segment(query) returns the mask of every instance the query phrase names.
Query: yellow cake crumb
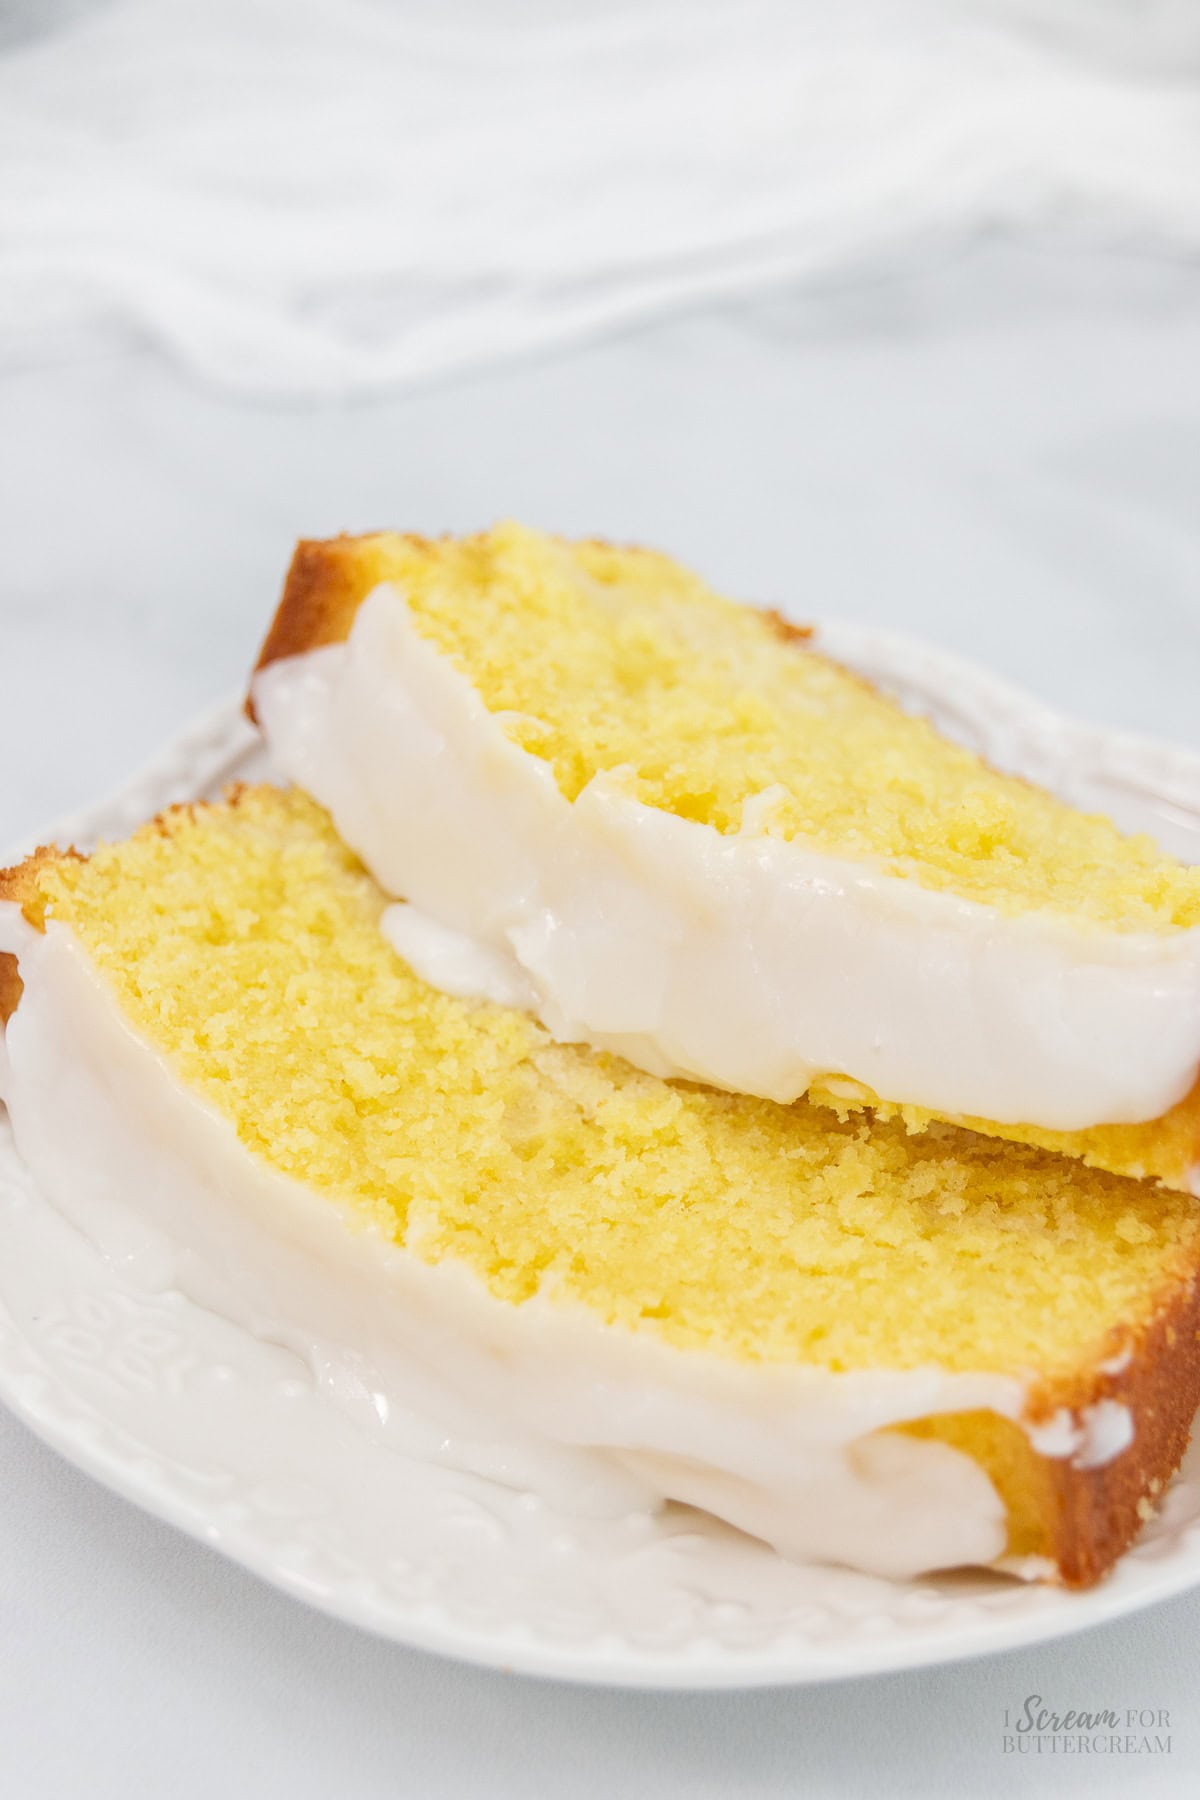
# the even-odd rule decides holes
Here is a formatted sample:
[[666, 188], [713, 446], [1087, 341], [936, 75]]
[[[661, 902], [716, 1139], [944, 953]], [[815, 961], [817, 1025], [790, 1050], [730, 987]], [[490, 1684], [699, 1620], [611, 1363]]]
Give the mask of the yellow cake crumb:
[[583, 1304], [604, 1320], [740, 1359], [825, 1366], [1066, 1371], [1102, 1349], [1112, 1325], [1134, 1330], [1197, 1259], [1200, 1209], [1185, 1196], [947, 1127], [919, 1134], [801, 1102], [789, 1107], [658, 1079], [583, 1048], [558, 1046], [526, 1015], [433, 991], [392, 950], [378, 928], [385, 899], [314, 803], [299, 794], [255, 788], [231, 806], [180, 811], [84, 861], [55, 861], [37, 872], [41, 910], [73, 927], [134, 1023], [268, 1164], [345, 1203], [425, 1260], [463, 1259], [506, 1301], [544, 1293]]
[[832, 662], [782, 635], [768, 615], [723, 599], [670, 557], [592, 542], [569, 543], [509, 523], [473, 537], [430, 541], [389, 534], [355, 540], [364, 588], [389, 579], [401, 586], [418, 630], [465, 674], [514, 741], [551, 766], [561, 792], [572, 800], [598, 771], [626, 769], [643, 801], [729, 834], [740, 829], [747, 800], [778, 789], [763, 824], [769, 834], [880, 867], [930, 889], [952, 892], [1008, 911], [1047, 910], [1096, 927], [1163, 932], [1200, 925], [1200, 873], [1163, 854], [1148, 836], [1123, 836], [1107, 818], [1082, 814], [1035, 787], [996, 771]]

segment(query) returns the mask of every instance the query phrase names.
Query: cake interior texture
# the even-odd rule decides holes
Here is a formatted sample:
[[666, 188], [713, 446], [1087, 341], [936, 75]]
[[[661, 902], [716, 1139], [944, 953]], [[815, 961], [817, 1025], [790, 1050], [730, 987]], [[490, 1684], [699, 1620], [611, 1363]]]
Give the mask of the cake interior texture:
[[[1149, 836], [1123, 836], [1107, 818], [1082, 814], [1040, 789], [997, 771], [805, 644], [803, 635], [770, 614], [723, 599], [668, 555], [588, 541], [567, 542], [510, 523], [474, 536], [433, 540], [387, 533], [355, 540], [345, 588], [323, 612], [321, 631], [328, 639], [346, 635], [356, 605], [378, 582], [396, 582], [418, 628], [468, 679], [514, 742], [550, 765], [562, 794], [572, 800], [598, 771], [632, 770], [635, 794], [648, 804], [730, 834], [741, 829], [745, 802], [770, 793], [761, 824], [767, 833], [1011, 912], [1045, 911], [1108, 930], [1170, 932], [1200, 924], [1200, 873], [1163, 854]], [[289, 648], [269, 640], [264, 661]]]
[[36, 926], [57, 918], [72, 928], [137, 1028], [235, 1129], [249, 1153], [342, 1203], [420, 1259], [464, 1261], [498, 1298], [518, 1306], [536, 1294], [581, 1305], [608, 1325], [746, 1364], [804, 1364], [834, 1371], [922, 1368], [1001, 1372], [1029, 1380], [1040, 1412], [1114, 1396], [1134, 1413], [1135, 1448], [1104, 1468], [1088, 1470], [1036, 1454], [1021, 1427], [988, 1412], [935, 1417], [910, 1428], [954, 1443], [985, 1466], [1009, 1508], [1010, 1552], [1048, 1555], [1067, 1582], [1093, 1581], [1134, 1533], [1152, 1494], [1180, 1459], [1197, 1396], [1195, 1274], [1200, 1261], [1200, 1209], [1186, 1195], [1097, 1173], [1078, 1163], [942, 1126], [921, 1133], [800, 1102], [788, 1107], [657, 1079], [585, 1048], [557, 1044], [525, 1014], [436, 992], [415, 977], [378, 929], [386, 899], [308, 798], [259, 787], [218, 806], [179, 809], [87, 859], [44, 853], [0, 883]]

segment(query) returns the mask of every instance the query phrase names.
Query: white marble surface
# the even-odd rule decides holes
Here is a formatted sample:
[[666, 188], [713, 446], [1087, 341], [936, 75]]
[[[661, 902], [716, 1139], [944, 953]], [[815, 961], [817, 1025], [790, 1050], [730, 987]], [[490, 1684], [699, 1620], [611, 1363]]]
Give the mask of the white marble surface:
[[1105, 245], [1200, 248], [1199, 18], [1193, 0], [658, 0], [170, 0], [7, 0], [0, 13], [0, 365], [70, 328], [139, 332], [226, 391], [283, 397], [366, 395], [494, 364], [512, 352], [576, 342], [597, 328], [662, 316], [697, 300], [759, 293], [767, 282], [892, 263], [906, 246], [955, 244], [993, 223]]
[[[295, 536], [393, 523], [461, 528], [507, 513], [561, 529], [661, 542], [731, 589], [805, 612], [841, 613], [917, 631], [981, 659], [1077, 714], [1200, 744], [1200, 268], [993, 247], [912, 276], [694, 316], [585, 350], [387, 402], [318, 408], [250, 408], [188, 386], [150, 355], [123, 354], [11, 371], [0, 378], [0, 844], [29, 838], [38, 823], [120, 778], [188, 715], [244, 676]], [[1200, 1785], [1200, 1713], [1194, 1674], [1200, 1595], [1062, 1644], [960, 1667], [801, 1693], [676, 1697], [577, 1691], [465, 1669], [381, 1645], [309, 1613], [93, 1486], [0, 1414], [0, 1791], [13, 1794], [346, 1796], [684, 1795], [1194, 1793]], [[1172, 1754], [1138, 1761], [1003, 1756], [1003, 1714], [1035, 1692], [1050, 1705], [1170, 1710]]]

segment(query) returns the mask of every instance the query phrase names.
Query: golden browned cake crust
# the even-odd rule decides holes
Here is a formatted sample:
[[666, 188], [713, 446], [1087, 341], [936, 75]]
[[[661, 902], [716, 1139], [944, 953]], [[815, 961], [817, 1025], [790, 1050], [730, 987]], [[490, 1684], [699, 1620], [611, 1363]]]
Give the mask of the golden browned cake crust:
[[[357, 611], [373, 582], [378, 564], [374, 547], [386, 542], [387, 534], [373, 534], [361, 537], [341, 536], [330, 541], [301, 540], [294, 551], [280, 602], [260, 653], [254, 672], [279, 659], [345, 640]], [[254, 718], [252, 701], [247, 698], [247, 713]]]
[[[375, 585], [389, 577], [389, 563], [398, 542], [436, 555], [439, 541], [418, 535], [383, 532], [360, 536], [342, 535], [332, 540], [301, 540], [294, 551], [281, 598], [254, 668], [254, 673], [283, 658], [346, 640], [358, 608]], [[785, 641], [806, 642], [813, 636], [812, 627], [793, 624], [776, 611], [765, 608], [764, 614]], [[252, 696], [248, 695], [244, 708], [251, 719], [255, 718]]]
[[17, 959], [9, 954], [0, 952], [0, 1026], [5, 1025], [18, 1004], [22, 991], [22, 983], [18, 972]]
[[[329, 540], [303, 540], [297, 545], [276, 613], [255, 666], [255, 672], [276, 660], [346, 640], [360, 604], [379, 583], [388, 579], [399, 546], [421, 549], [436, 558], [440, 545], [454, 540], [424, 538], [419, 535], [382, 532], [358, 537], [345, 535]], [[1132, 1125], [1102, 1125], [1078, 1132], [1051, 1131], [1037, 1126], [999, 1125], [985, 1119], [946, 1114], [936, 1117], [987, 1135], [1030, 1144], [1083, 1160], [1091, 1166], [1138, 1179], [1153, 1179], [1188, 1191], [1200, 1164], [1200, 1080], [1184, 1098], [1159, 1118]], [[911, 1129], [921, 1129], [932, 1115], [897, 1106], [884, 1106], [884, 1116], [903, 1115]], [[785, 640], [806, 641], [812, 631], [792, 625], [775, 613], [767, 613]], [[811, 1097], [843, 1111], [847, 1103], [843, 1093], [835, 1098], [815, 1091]], [[253, 699], [247, 697], [246, 712], [254, 719]]]
[[[43, 868], [64, 857], [74, 857], [80, 854], [72, 849], [64, 851], [48, 846], [37, 849], [22, 863], [0, 871], [0, 900], [19, 905], [30, 924], [40, 929], [42, 925], [42, 903], [38, 891], [38, 875]], [[18, 1004], [23, 989], [16, 956], [0, 952], [0, 1026], [5, 1025]]]
[[1116, 1335], [1102, 1365], [1068, 1383], [1040, 1385], [1033, 1398], [1030, 1417], [1041, 1423], [1063, 1408], [1076, 1412], [1108, 1399], [1128, 1408], [1134, 1433], [1130, 1449], [1096, 1468], [1078, 1468], [1071, 1459], [1039, 1456], [1020, 1426], [996, 1415], [972, 1414], [936, 1416], [907, 1429], [918, 1435], [934, 1437], [971, 1453], [984, 1465], [1009, 1510], [1009, 1554], [1045, 1556], [1055, 1565], [1059, 1582], [1070, 1588], [1094, 1586], [1134, 1541], [1184, 1457], [1200, 1397], [1200, 1275], [1200, 1270], [1167, 1297], [1149, 1326], [1141, 1332]]

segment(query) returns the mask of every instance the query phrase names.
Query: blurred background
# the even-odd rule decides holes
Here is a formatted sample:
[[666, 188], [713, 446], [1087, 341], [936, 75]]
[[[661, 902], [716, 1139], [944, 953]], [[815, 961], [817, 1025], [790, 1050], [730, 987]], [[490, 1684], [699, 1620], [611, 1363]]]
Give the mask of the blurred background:
[[8, 749], [39, 721], [42, 749], [0, 799], [1, 842], [119, 779], [195, 709], [241, 681], [296, 537], [378, 526], [469, 529], [500, 518], [662, 544], [729, 589], [806, 617], [840, 613], [937, 638], [1091, 718], [1195, 740], [1194, 674], [1200, 661], [1200, 7], [1187, 0], [456, 0], [0, 0], [0, 504], [6, 549], [0, 601]]
[[[508, 515], [553, 530], [654, 542], [694, 564], [721, 588], [803, 617], [850, 617], [937, 640], [1087, 718], [1200, 746], [1200, 7], [1195, 0], [318, 0], [0, 0], [0, 842], [6, 849], [125, 777], [195, 713], [243, 683], [296, 537], [376, 527], [469, 530]], [[265, 1631], [282, 1681], [317, 1705], [309, 1620], [182, 1543], [137, 1587], [137, 1545], [163, 1538], [15, 1436], [5, 1482], [3, 1597], [27, 1618], [20, 1747], [44, 1756], [64, 1685], [117, 1722], [104, 1754], [121, 1760], [119, 1692], [158, 1695], [168, 1724], [202, 1738], [202, 1702], [162, 1690], [165, 1673], [196, 1652], [228, 1701]], [[834, 1786], [855, 1738], [887, 1791], [934, 1792], [909, 1686], [873, 1683], [870, 1706], [823, 1709], [793, 1695], [736, 1739], [763, 1792], [790, 1792], [792, 1732]], [[1087, 1643], [1059, 1647], [1039, 1678], [1099, 1692], [1107, 1670], [1163, 1701], [1200, 1612], [1190, 1601]], [[148, 1633], [144, 1654], [131, 1623], [111, 1671], [93, 1669], [108, 1613], [58, 1551], [63, 1504], [88, 1559], [112, 1555]], [[985, 1682], [958, 1673], [966, 1766], [993, 1726]], [[322, 1625], [331, 1654], [382, 1694], [384, 1650]], [[678, 1741], [630, 1701], [621, 1716], [669, 1771]], [[68, 1638], [44, 1636], [41, 1597], [68, 1585], [78, 1624]], [[690, 1767], [690, 1793], [724, 1792], [719, 1732]], [[467, 1716], [494, 1677], [455, 1673]], [[231, 1669], [222, 1664], [223, 1607], [239, 1609]], [[521, 1686], [523, 1718], [536, 1738], [541, 1690]], [[583, 1737], [620, 1761], [615, 1739], [584, 1722]], [[298, 1792], [295, 1759], [282, 1758], [279, 1791]], [[1120, 1772], [1087, 1770], [1091, 1792], [1108, 1791]], [[1036, 1771], [1003, 1769], [1006, 1782], [1036, 1790]], [[447, 1788], [432, 1759], [421, 1792]]]

